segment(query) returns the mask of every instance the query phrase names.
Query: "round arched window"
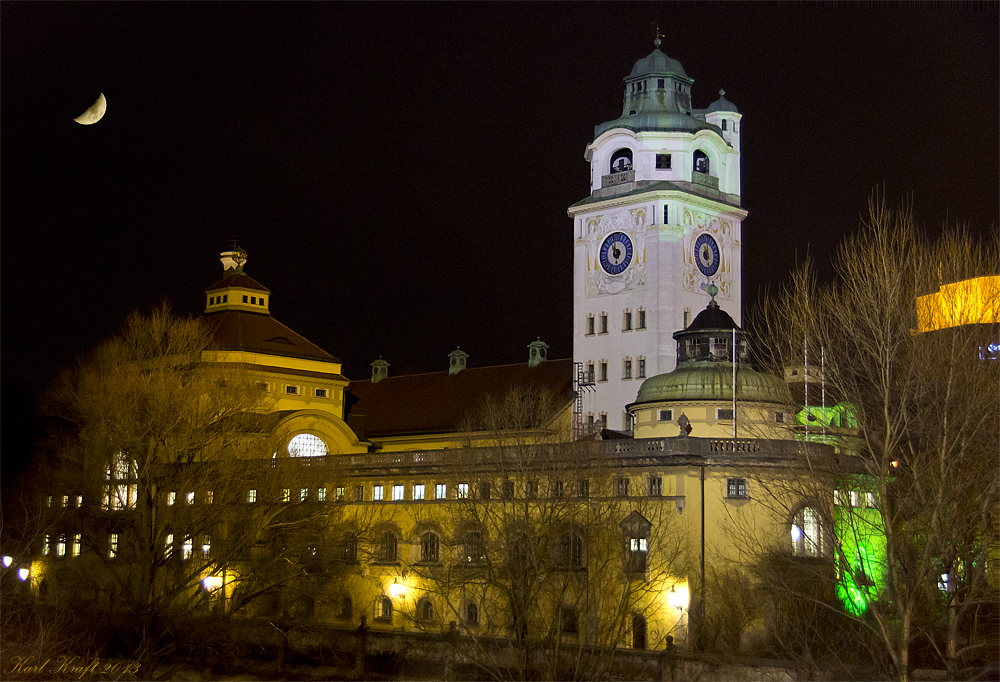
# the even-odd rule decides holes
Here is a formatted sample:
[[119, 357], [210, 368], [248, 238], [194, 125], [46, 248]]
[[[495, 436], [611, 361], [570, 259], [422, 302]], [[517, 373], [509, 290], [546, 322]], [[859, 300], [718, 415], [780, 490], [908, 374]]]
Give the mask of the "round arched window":
[[328, 454], [328, 450], [324, 441], [315, 435], [307, 433], [302, 433], [293, 437], [289, 443], [288, 448], [289, 455], [293, 457], [307, 457], [324, 456]]

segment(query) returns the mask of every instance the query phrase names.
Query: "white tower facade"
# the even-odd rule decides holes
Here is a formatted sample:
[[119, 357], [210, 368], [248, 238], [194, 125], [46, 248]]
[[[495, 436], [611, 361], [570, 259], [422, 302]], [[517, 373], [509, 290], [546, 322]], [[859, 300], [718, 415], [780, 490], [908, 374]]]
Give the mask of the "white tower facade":
[[585, 157], [590, 164], [591, 195], [568, 208], [574, 232], [574, 358], [594, 384], [582, 391], [582, 424], [629, 430], [625, 405], [634, 401], [643, 379], [674, 370], [677, 361], [673, 333], [686, 327], [708, 302], [707, 286], [714, 281], [721, 304], [741, 325], [741, 226], [747, 214], [740, 203], [740, 113], [723, 95], [706, 109], [691, 108], [692, 81], [679, 62], [659, 51], [659, 38], [653, 53], [638, 61], [624, 81], [624, 105], [621, 117], [595, 126], [595, 140], [586, 146]]

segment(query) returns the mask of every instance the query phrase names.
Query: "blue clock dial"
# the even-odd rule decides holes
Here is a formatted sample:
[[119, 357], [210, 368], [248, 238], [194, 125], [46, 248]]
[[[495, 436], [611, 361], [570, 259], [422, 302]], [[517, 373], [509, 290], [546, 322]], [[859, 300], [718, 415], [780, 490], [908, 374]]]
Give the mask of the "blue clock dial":
[[619, 274], [625, 270], [631, 262], [633, 254], [632, 242], [627, 235], [621, 232], [616, 232], [609, 235], [603, 242], [600, 249], [600, 262], [602, 267], [608, 274], [615, 275]]
[[694, 247], [695, 253], [695, 260], [698, 268], [704, 276], [709, 277], [715, 275], [719, 268], [720, 262], [720, 249], [715, 239], [710, 234], [702, 234], [696, 239]]

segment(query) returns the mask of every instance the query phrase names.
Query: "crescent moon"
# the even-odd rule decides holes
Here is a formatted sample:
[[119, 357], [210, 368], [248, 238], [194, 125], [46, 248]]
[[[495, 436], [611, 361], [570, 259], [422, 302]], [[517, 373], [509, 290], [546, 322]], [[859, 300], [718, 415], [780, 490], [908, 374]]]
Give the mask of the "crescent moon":
[[90, 125], [100, 121], [106, 111], [107, 103], [104, 95], [101, 93], [98, 99], [90, 107], [74, 120], [78, 123], [85, 125]]

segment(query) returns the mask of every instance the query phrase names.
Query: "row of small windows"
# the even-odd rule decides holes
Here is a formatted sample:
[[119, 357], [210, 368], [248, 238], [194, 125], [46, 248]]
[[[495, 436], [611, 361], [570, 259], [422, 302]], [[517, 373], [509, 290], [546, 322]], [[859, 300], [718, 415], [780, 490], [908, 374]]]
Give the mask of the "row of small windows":
[[[391, 623], [394, 609], [391, 599], [387, 596], [377, 597], [374, 608], [375, 620], [384, 623]], [[434, 620], [435, 615], [433, 603], [428, 597], [422, 597], [417, 603], [415, 614], [417, 620], [423, 622], [430, 622]], [[474, 627], [478, 626], [480, 621], [479, 608], [475, 602], [468, 602], [464, 605], [463, 612], [465, 626]]]
[[[624, 86], [625, 90], [633, 93], [647, 91], [649, 82], [645, 81], [638, 81], [630, 84], [626, 83]], [[690, 93], [690, 86], [677, 81], [673, 81], [673, 89], [678, 92], [685, 93]], [[666, 89], [666, 79], [662, 78], [656, 78], [657, 89]]]
[[838, 489], [834, 491], [834, 504], [838, 507], [866, 508], [873, 509], [877, 508], [877, 497], [875, 493], [866, 491]]
[[[190, 560], [197, 551], [205, 559], [211, 558], [211, 535], [206, 533], [197, 538], [202, 542], [197, 543], [195, 538], [191, 536], [176, 536], [172, 533], [168, 533], [165, 537], [164, 557], [169, 558], [177, 557], [183, 560]], [[52, 536], [48, 534], [44, 536], [42, 551], [43, 556], [51, 555], [59, 558], [67, 556], [77, 557], [81, 555], [82, 549], [82, 533], [75, 533]], [[117, 532], [108, 535], [106, 550], [108, 558], [117, 558], [119, 554], [119, 542], [120, 536]]]
[[[628, 357], [623, 358], [621, 367], [622, 371], [621, 380], [631, 380], [634, 378], [646, 378], [646, 359], [641, 356], [635, 359]], [[596, 366], [594, 362], [588, 361], [586, 365], [586, 377], [589, 383], [609, 381], [609, 365], [607, 360], [602, 359]]]
[[[265, 296], [242, 295], [242, 303], [252, 305], [265, 306]], [[209, 297], [209, 305], [223, 304], [228, 302], [228, 294], [224, 294], [222, 295]]]
[[[302, 387], [298, 385], [289, 385], [284, 385], [284, 393], [287, 395], [291, 395], [295, 396], [303, 394]], [[326, 388], [314, 388], [313, 393], [314, 397], [325, 399], [329, 397], [329, 390]], [[262, 382], [258, 385], [261, 390], [266, 391], [270, 391], [270, 384], [266, 382]]]
[[[634, 316], [632, 309], [627, 309], [622, 312], [622, 331], [627, 332], [635, 330], [642, 330], [646, 329], [646, 310], [640, 307]], [[609, 334], [608, 315], [605, 311], [600, 313], [600, 326], [598, 332], [597, 321], [594, 314], [588, 314], [586, 320], [586, 336], [592, 336], [599, 334]]]

